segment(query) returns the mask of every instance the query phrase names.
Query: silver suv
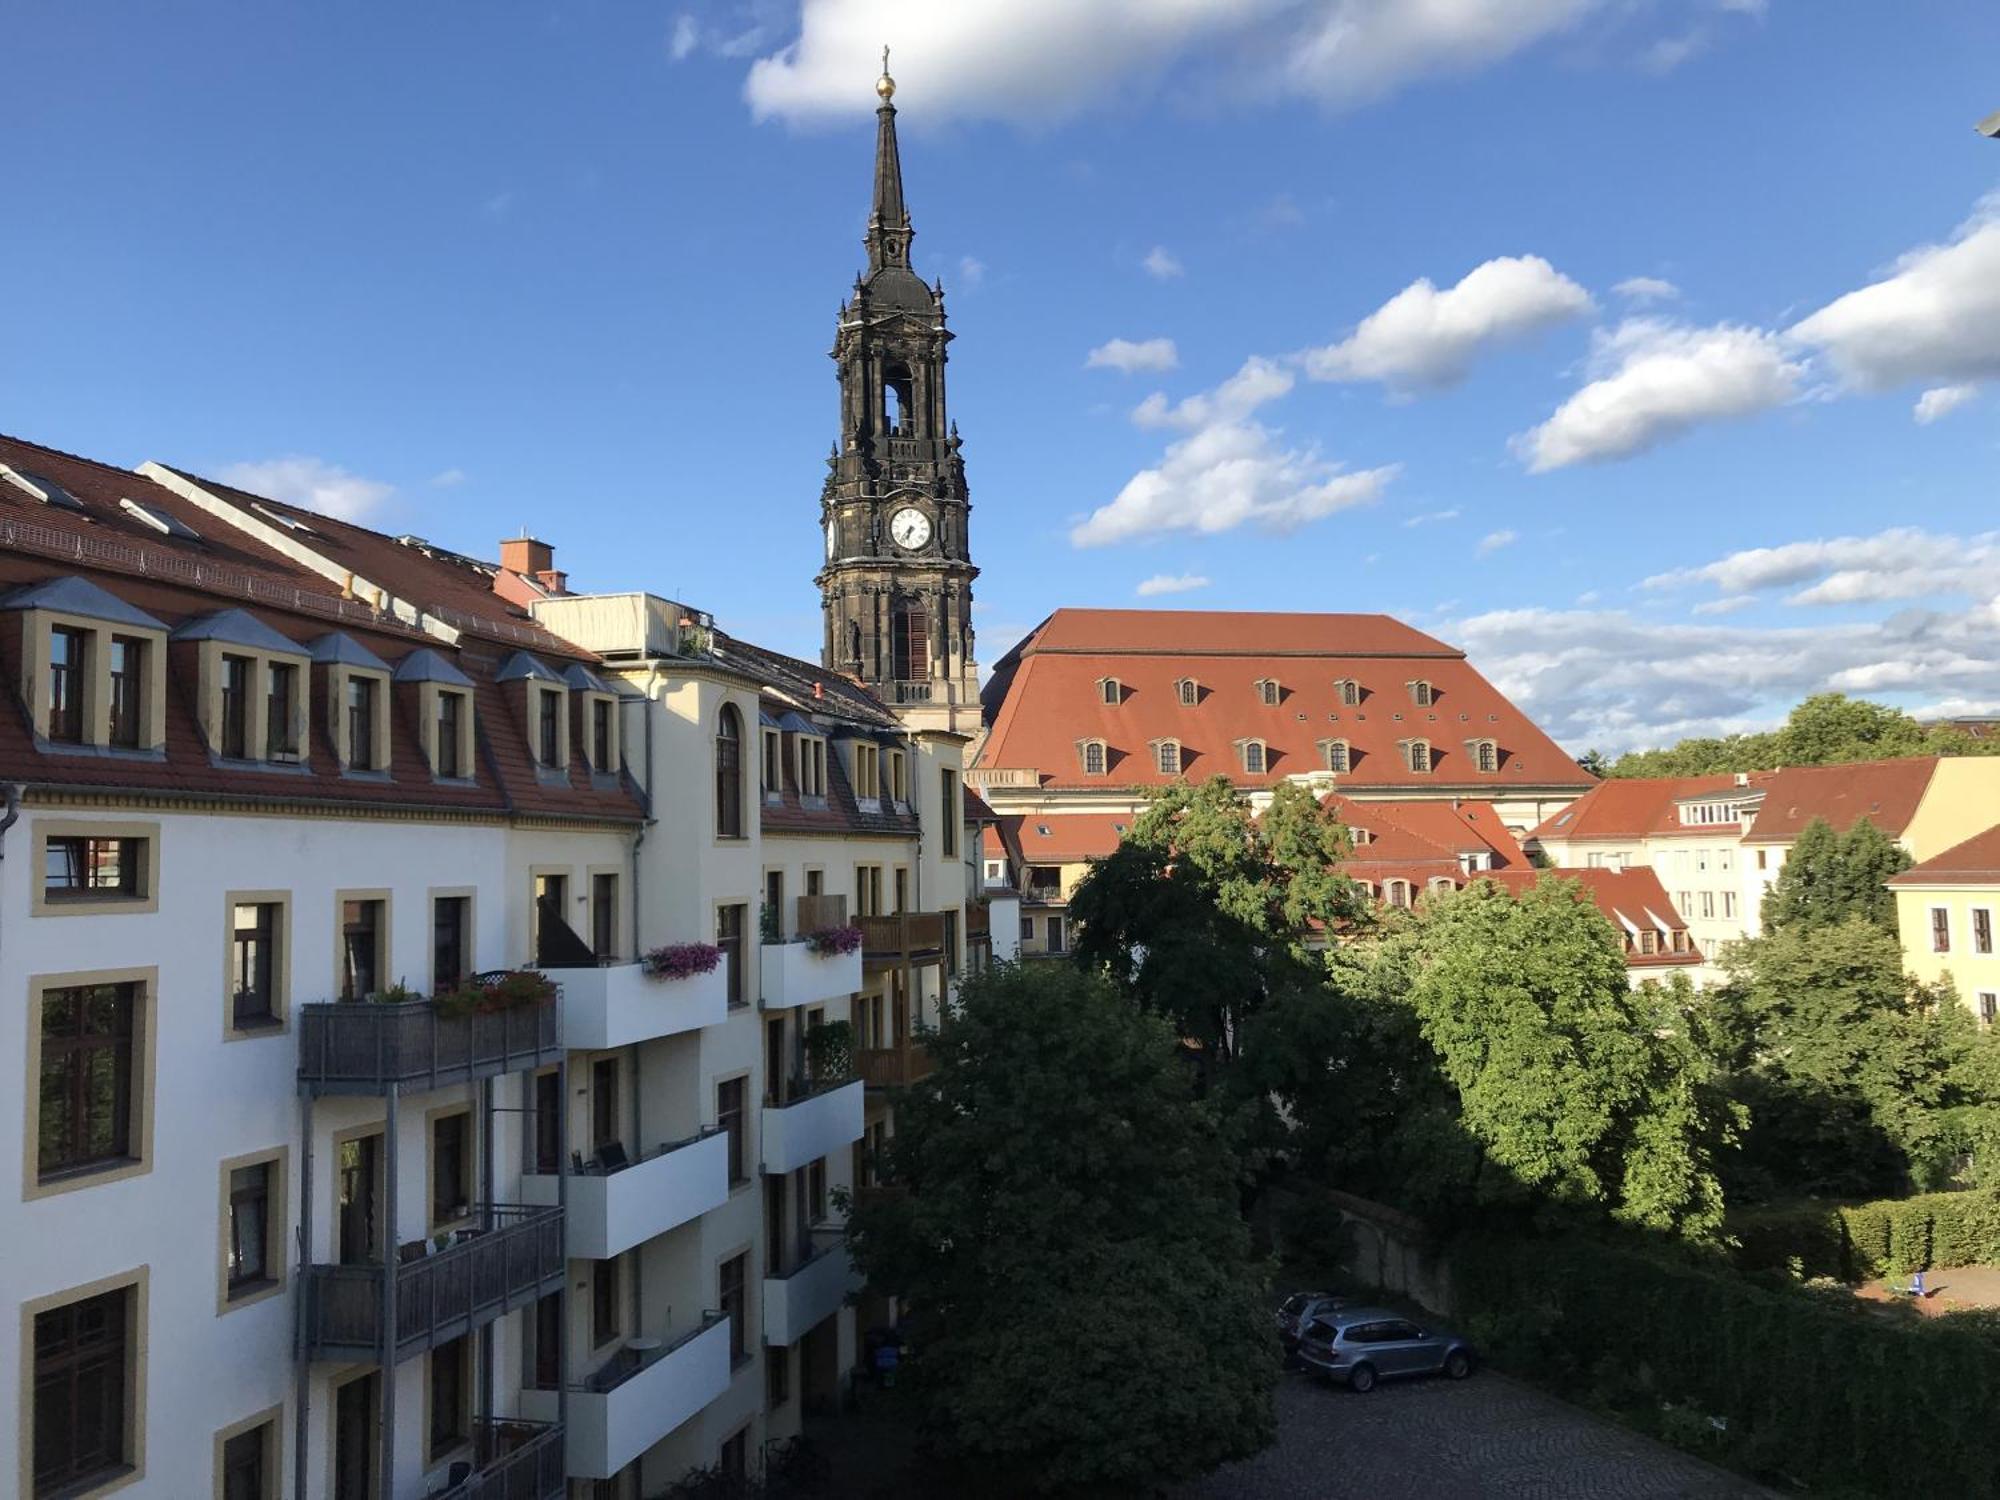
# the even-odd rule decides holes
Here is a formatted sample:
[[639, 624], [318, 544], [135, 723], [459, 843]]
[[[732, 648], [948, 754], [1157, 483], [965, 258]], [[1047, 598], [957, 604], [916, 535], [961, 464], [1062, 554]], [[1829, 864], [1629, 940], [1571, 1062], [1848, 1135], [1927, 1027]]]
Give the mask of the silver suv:
[[1287, 1355], [1297, 1352], [1302, 1332], [1317, 1318], [1330, 1314], [1346, 1306], [1346, 1299], [1327, 1292], [1296, 1292], [1286, 1298], [1275, 1315], [1276, 1327]]
[[1389, 1309], [1378, 1307], [1351, 1307], [1318, 1316], [1303, 1330], [1298, 1349], [1300, 1360], [1326, 1378], [1344, 1380], [1354, 1392], [1369, 1392], [1380, 1379], [1442, 1373], [1456, 1380], [1468, 1376], [1473, 1368], [1475, 1355], [1468, 1342], [1444, 1330], [1420, 1326]]

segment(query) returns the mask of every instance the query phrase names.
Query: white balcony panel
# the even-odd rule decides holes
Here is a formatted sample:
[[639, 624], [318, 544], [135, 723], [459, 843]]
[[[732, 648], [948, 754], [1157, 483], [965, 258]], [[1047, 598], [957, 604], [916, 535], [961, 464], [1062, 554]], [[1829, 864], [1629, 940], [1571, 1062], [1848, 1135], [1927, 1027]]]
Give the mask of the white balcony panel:
[[762, 1112], [762, 1163], [764, 1172], [775, 1175], [795, 1171], [820, 1158], [849, 1146], [863, 1134], [864, 1085], [858, 1080], [781, 1106], [765, 1106]]
[[786, 1277], [766, 1277], [763, 1283], [764, 1341], [769, 1346], [790, 1346], [805, 1336], [811, 1329], [842, 1306], [848, 1293], [862, 1284], [842, 1245], [835, 1241]]
[[762, 944], [760, 961], [763, 1005], [767, 1009], [785, 1009], [824, 1003], [853, 995], [862, 988], [862, 954], [858, 948], [853, 953], [818, 956], [807, 943]]
[[[677, 1146], [609, 1174], [572, 1175], [568, 1183], [566, 1253], [571, 1258], [604, 1260], [686, 1223], [722, 1204], [728, 1198], [728, 1136], [720, 1131]], [[531, 1205], [552, 1205], [557, 1202], [558, 1179], [550, 1174], [523, 1177], [523, 1198]]]
[[603, 1479], [613, 1476], [727, 1391], [731, 1374], [729, 1322], [724, 1318], [694, 1335], [608, 1391], [573, 1389], [568, 1402], [568, 1472], [572, 1478]]
[[566, 1048], [584, 1050], [617, 1048], [722, 1023], [727, 1016], [727, 978], [725, 965], [719, 964], [712, 972], [676, 979], [647, 978], [642, 965], [634, 963], [593, 968], [552, 969], [547, 972], [562, 985], [563, 1042]]

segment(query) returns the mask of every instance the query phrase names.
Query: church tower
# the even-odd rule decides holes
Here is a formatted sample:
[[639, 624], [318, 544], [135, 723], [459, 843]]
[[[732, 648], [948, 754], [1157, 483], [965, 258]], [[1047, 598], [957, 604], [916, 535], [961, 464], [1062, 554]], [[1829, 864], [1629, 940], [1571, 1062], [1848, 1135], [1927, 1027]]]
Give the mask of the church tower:
[[949, 340], [942, 286], [927, 287], [911, 268], [912, 229], [905, 204], [886, 49], [880, 96], [872, 210], [864, 241], [869, 259], [840, 315], [833, 350], [840, 387], [840, 426], [821, 497], [826, 563], [817, 576], [823, 605], [823, 666], [859, 678], [914, 728], [977, 732], [981, 716], [971, 614], [974, 577], [968, 537], [969, 502], [959, 438], [947, 412], [945, 373]]

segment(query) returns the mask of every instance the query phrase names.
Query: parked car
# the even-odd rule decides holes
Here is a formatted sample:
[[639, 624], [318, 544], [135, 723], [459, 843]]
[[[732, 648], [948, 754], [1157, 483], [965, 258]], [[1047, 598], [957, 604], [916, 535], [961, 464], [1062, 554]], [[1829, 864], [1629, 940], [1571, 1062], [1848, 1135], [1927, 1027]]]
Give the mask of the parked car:
[[1275, 1315], [1276, 1327], [1287, 1355], [1296, 1352], [1302, 1331], [1316, 1318], [1343, 1308], [1346, 1304], [1346, 1299], [1324, 1291], [1294, 1293], [1286, 1298]]
[[1370, 1391], [1380, 1379], [1442, 1373], [1456, 1380], [1468, 1376], [1474, 1367], [1475, 1355], [1469, 1343], [1449, 1331], [1417, 1324], [1389, 1309], [1378, 1307], [1346, 1307], [1316, 1317], [1302, 1332], [1297, 1353], [1303, 1362], [1329, 1380], [1343, 1380], [1355, 1393]]

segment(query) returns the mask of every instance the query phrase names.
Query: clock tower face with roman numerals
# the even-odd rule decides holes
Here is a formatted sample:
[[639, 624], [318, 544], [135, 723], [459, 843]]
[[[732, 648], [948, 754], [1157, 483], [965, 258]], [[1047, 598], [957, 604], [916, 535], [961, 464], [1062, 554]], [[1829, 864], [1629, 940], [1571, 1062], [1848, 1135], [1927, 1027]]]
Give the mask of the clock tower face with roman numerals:
[[912, 231], [904, 200], [891, 85], [886, 79], [878, 120], [873, 207], [865, 240], [869, 262], [840, 312], [833, 355], [840, 389], [840, 423], [821, 497], [826, 560], [818, 576], [823, 612], [823, 665], [861, 680], [915, 727], [976, 730], [979, 720], [978, 680], [972, 623], [972, 581], [978, 576], [969, 549], [969, 499], [958, 434], [947, 413], [945, 379], [949, 333], [942, 286], [927, 286], [910, 266]]

